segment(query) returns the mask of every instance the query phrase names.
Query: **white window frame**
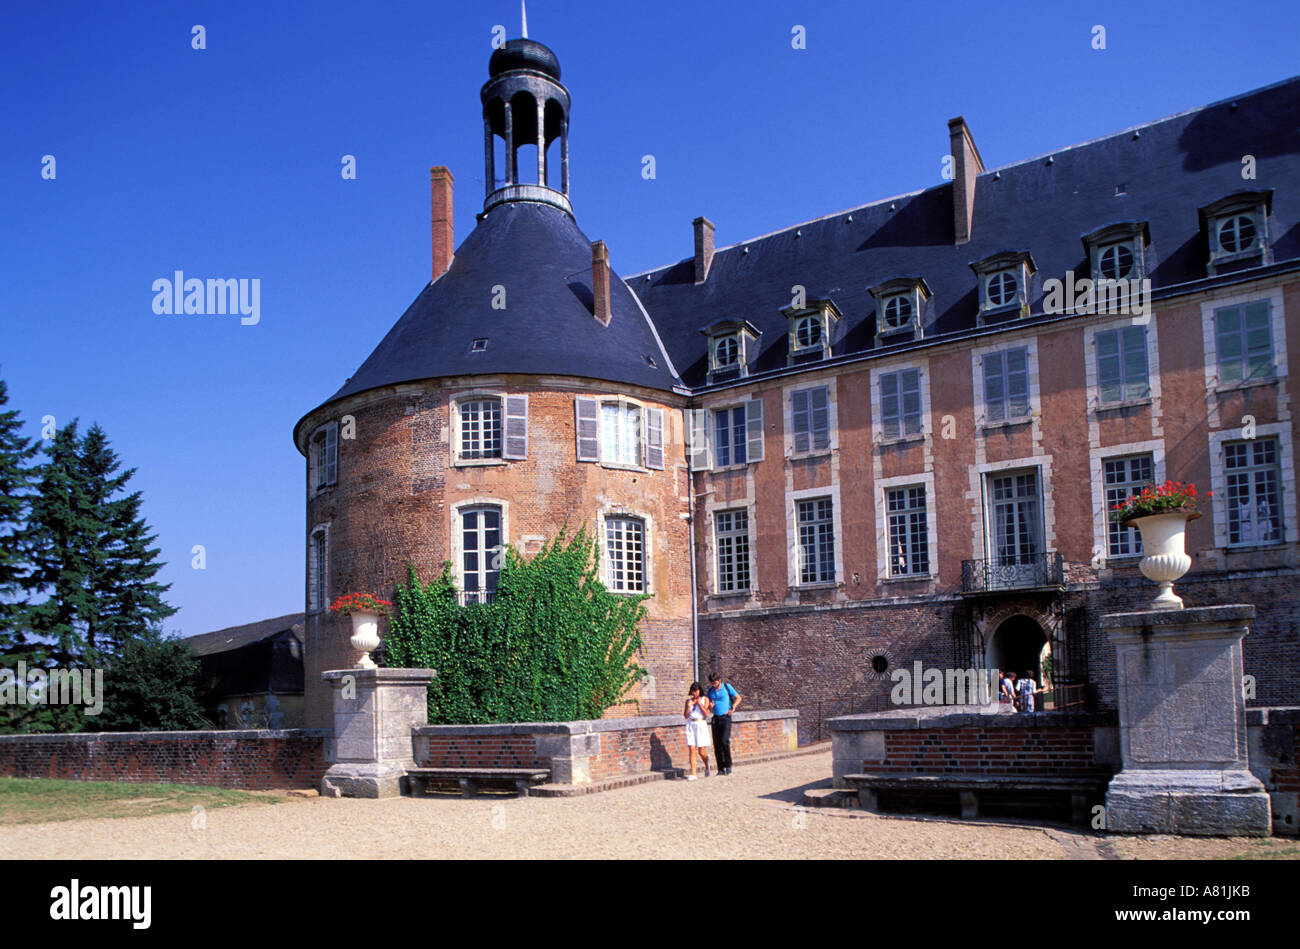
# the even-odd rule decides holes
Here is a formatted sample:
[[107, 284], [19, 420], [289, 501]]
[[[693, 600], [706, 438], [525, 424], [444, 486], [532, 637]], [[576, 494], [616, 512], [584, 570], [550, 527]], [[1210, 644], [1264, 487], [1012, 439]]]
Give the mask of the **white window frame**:
[[1113, 561], [1127, 563], [1134, 559], [1131, 555], [1111, 556], [1109, 552], [1109, 538], [1110, 510], [1106, 500], [1106, 486], [1104, 482], [1104, 461], [1144, 454], [1151, 454], [1153, 465], [1153, 477], [1156, 484], [1162, 484], [1167, 478], [1164, 439], [1152, 439], [1138, 442], [1109, 445], [1091, 449], [1089, 458], [1093, 519], [1093, 566], [1099, 568]]
[[[650, 405], [625, 396], [593, 395], [575, 397], [575, 425], [576, 461], [594, 463], [610, 469], [643, 471], [664, 470], [666, 466], [668, 429], [664, 423], [668, 413], [664, 408]], [[634, 463], [606, 459], [605, 405], [617, 405], [620, 417], [635, 412], [638, 429]], [[595, 437], [587, 441], [594, 449], [594, 454], [588, 458], [583, 456], [582, 420], [581, 416], [583, 403], [595, 406]]]
[[1228, 542], [1227, 501], [1227, 471], [1224, 461], [1224, 443], [1246, 441], [1240, 428], [1212, 432], [1209, 437], [1212, 493], [1211, 505], [1214, 521], [1215, 546], [1230, 551], [1246, 551], [1300, 542], [1300, 528], [1296, 525], [1297, 503], [1291, 421], [1256, 425], [1255, 439], [1270, 437], [1276, 438], [1278, 445], [1280, 481], [1279, 497], [1282, 508], [1281, 517], [1284, 537], [1275, 540], [1245, 544]]
[[[1205, 300], [1200, 303], [1205, 365], [1205, 385], [1209, 392], [1226, 391], [1254, 386], [1278, 384], [1284, 392], [1289, 372], [1284, 301], [1282, 287], [1273, 287], [1250, 292], [1231, 292]], [[1265, 378], [1221, 383], [1219, 376], [1218, 343], [1216, 312], [1229, 306], [1238, 306], [1268, 300], [1273, 353], [1273, 375]], [[1210, 424], [1213, 429], [1219, 427], [1217, 404], [1210, 404]]]
[[[313, 433], [308, 443], [308, 461], [309, 497], [316, 497], [337, 484], [337, 478], [339, 447], [339, 421], [334, 421], [318, 427]], [[333, 457], [330, 457], [332, 447]]]
[[[731, 596], [748, 594], [753, 590], [754, 572], [752, 536], [750, 510], [748, 506], [742, 504], [738, 506], [719, 507], [710, 512], [714, 543], [713, 547], [714, 589], [716, 596]], [[746, 581], [743, 586], [737, 584], [730, 589], [723, 589], [723, 575], [721, 562], [723, 547], [723, 538], [737, 538], [744, 537], [743, 568]], [[740, 514], [746, 519], [743, 531], [733, 528], [725, 533], [718, 528], [718, 516], [729, 516], [733, 517]], [[732, 548], [733, 575], [739, 570], [742, 560]]]
[[[933, 579], [937, 576], [935, 522], [935, 504], [933, 474], [928, 474], [921, 476], [902, 476], [879, 481], [880, 500], [877, 517], [880, 546], [878, 550], [878, 577], [882, 580], [911, 581]], [[888, 498], [891, 491], [907, 490], [920, 487], [925, 493], [925, 504], [922, 512], [925, 524], [925, 547], [927, 570], [922, 573], [911, 572], [895, 574], [895, 565], [892, 561], [893, 535], [890, 529], [890, 512], [888, 506]]]
[[464, 565], [464, 558], [463, 515], [471, 510], [478, 511], [493, 509], [498, 511], [500, 518], [500, 542], [498, 555], [503, 565], [505, 556], [505, 549], [509, 545], [508, 522], [509, 503], [504, 500], [488, 497], [477, 497], [472, 499], [459, 501], [451, 506], [450, 513], [451, 544], [453, 569], [458, 589], [463, 598], [466, 591]]
[[[486, 466], [504, 464], [505, 407], [504, 394], [497, 392], [475, 390], [470, 392], [458, 393], [451, 398], [451, 428], [454, 465], [459, 466]], [[468, 403], [477, 403], [495, 401], [497, 405], [498, 436], [499, 446], [497, 454], [478, 458], [469, 458], [464, 452], [462, 406]]]
[[[309, 532], [309, 540], [307, 561], [308, 573], [308, 588], [307, 597], [308, 613], [317, 614], [327, 612], [329, 608], [329, 543], [330, 523], [319, 524]], [[317, 537], [320, 537], [322, 552], [317, 551]], [[316, 584], [319, 575], [320, 585]], [[319, 562], [323, 553], [323, 562]]]
[[[635, 595], [650, 594], [654, 593], [651, 572], [651, 566], [653, 562], [651, 554], [651, 518], [643, 512], [620, 507], [602, 512], [597, 520], [600, 533], [601, 569], [602, 581], [610, 592], [622, 595]], [[640, 523], [642, 532], [641, 569], [642, 589], [617, 589], [614, 584], [613, 571], [613, 561], [610, 553], [608, 528], [610, 521], [635, 521]]]

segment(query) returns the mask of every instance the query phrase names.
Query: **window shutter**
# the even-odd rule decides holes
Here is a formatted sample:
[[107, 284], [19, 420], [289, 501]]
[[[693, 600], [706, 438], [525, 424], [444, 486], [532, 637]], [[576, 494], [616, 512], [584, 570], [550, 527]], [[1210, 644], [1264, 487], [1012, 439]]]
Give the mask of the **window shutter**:
[[1007, 379], [1007, 386], [1009, 402], [1009, 418], [1017, 418], [1029, 415], [1028, 366], [1027, 349], [1015, 349], [1006, 353]]
[[528, 404], [528, 397], [524, 395], [511, 395], [504, 398], [504, 430], [502, 458], [520, 460], [527, 458]]
[[810, 448], [810, 428], [809, 391], [799, 391], [792, 394], [792, 408], [793, 450], [797, 452], [807, 452]]
[[748, 462], [755, 462], [762, 461], [764, 457], [764, 439], [763, 404], [761, 399], [751, 399], [746, 404], [746, 453]]
[[899, 420], [900, 408], [898, 391], [899, 387], [899, 380], [898, 373], [889, 373], [880, 376], [881, 397], [880, 395], [882, 433], [884, 438], [894, 438], [899, 436]]
[[662, 470], [664, 466], [663, 433], [663, 410], [656, 408], [645, 408], [646, 425], [645, 464], [647, 468]]
[[324, 484], [329, 485], [335, 484], [337, 479], [338, 438], [339, 426], [337, 422], [330, 424], [326, 430], [325, 447], [325, 458], [324, 462], [325, 470]]
[[901, 376], [901, 434], [906, 435], [918, 434], [921, 430], [921, 408], [919, 374], [919, 370], [911, 369], [903, 372]]
[[708, 435], [708, 409], [693, 409], [683, 410], [689, 437], [688, 449], [690, 471], [708, 470], [711, 466]]
[[820, 388], [811, 391], [811, 399], [812, 441], [814, 450], [822, 450], [829, 447], [829, 430], [828, 389]]
[[599, 404], [597, 399], [578, 396], [575, 400], [576, 424], [576, 447], [577, 461], [599, 462]]

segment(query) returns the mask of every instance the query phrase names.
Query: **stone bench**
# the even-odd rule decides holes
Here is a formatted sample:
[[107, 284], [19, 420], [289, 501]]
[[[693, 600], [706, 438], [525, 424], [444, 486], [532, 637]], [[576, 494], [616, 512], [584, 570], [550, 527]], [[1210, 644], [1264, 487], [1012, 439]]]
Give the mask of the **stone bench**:
[[1057, 791], [1070, 794], [1072, 818], [1076, 825], [1086, 826], [1089, 822], [1088, 797], [1102, 794], [1109, 780], [1109, 776], [1049, 777], [1022, 775], [861, 773], [844, 775], [844, 780], [858, 791], [859, 802], [863, 809], [879, 814], [878, 791], [958, 791], [960, 799], [962, 818], [973, 819], [979, 817], [979, 795], [981, 791]]
[[550, 769], [538, 768], [457, 768], [439, 767], [407, 769], [406, 774], [411, 786], [412, 796], [424, 795], [431, 785], [456, 783], [464, 797], [473, 797], [481, 787], [516, 791], [522, 796], [528, 796], [531, 786], [549, 781]]

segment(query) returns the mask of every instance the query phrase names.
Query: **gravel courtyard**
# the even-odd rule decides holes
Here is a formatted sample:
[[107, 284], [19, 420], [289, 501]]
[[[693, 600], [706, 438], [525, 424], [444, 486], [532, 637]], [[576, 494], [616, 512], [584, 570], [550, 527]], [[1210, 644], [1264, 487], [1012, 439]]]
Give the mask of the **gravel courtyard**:
[[725, 842], [731, 858], [1023, 858], [1060, 859], [1200, 858], [1300, 856], [1300, 842], [1285, 840], [1100, 837], [1063, 828], [989, 822], [877, 817], [849, 810], [796, 808], [804, 789], [824, 782], [831, 769], [830, 750], [737, 768], [733, 776], [687, 781], [662, 781], [575, 798], [451, 797], [362, 800], [292, 796], [278, 805], [253, 804], [138, 818], [97, 819], [11, 826], [0, 837], [0, 858], [345, 858], [685, 858], [698, 855], [703, 844]]

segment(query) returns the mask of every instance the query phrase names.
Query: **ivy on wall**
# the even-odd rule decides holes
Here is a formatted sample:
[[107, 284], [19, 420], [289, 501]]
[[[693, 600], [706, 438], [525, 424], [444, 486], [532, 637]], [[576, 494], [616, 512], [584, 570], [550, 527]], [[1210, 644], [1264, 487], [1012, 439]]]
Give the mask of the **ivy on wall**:
[[564, 532], [528, 561], [507, 546], [493, 602], [460, 606], [450, 563], [445, 561], [439, 578], [422, 585], [413, 566], [408, 566], [408, 580], [395, 591], [393, 618], [383, 649], [386, 666], [432, 668], [438, 673], [429, 688], [428, 716], [430, 724], [475, 724], [530, 721], [566, 721], [598, 718], [604, 710], [619, 702], [645, 670], [634, 661], [642, 642], [637, 625], [646, 614], [645, 597], [611, 594], [598, 577], [599, 545], [583, 529], [567, 541]]

